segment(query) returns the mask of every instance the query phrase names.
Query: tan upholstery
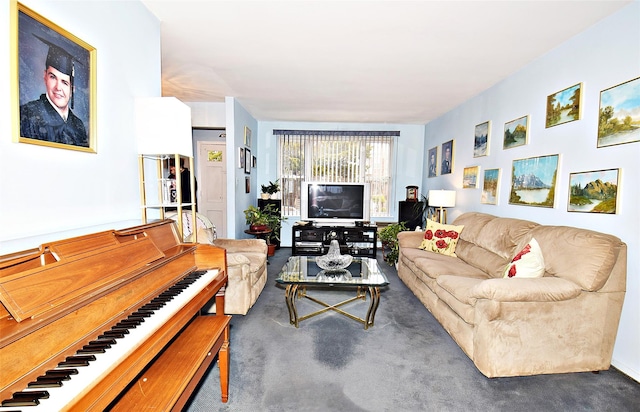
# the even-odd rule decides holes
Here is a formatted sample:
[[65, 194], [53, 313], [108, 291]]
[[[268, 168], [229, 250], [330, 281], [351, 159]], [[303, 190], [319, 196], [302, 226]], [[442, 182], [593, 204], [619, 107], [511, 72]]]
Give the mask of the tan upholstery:
[[[614, 236], [578, 228], [542, 225], [524, 220], [504, 218], [474, 212], [461, 215], [453, 224], [464, 225], [455, 253], [456, 258], [418, 249], [425, 232], [402, 232], [398, 235], [400, 250], [397, 274], [442, 325], [484, 375], [494, 377], [604, 370], [609, 369], [624, 298], [626, 283], [626, 244]], [[502, 278], [504, 270], [510, 259], [534, 237], [541, 247], [545, 263], [545, 275], [541, 279]]]
[[[227, 266], [228, 284], [225, 291], [225, 314], [246, 315], [251, 307], [255, 304], [266, 283], [267, 277], [267, 246], [265, 240], [259, 239], [217, 239], [214, 225], [203, 215], [196, 213], [197, 225], [197, 243], [208, 243], [224, 248], [227, 253]], [[183, 222], [185, 242], [192, 242], [191, 212], [186, 210], [183, 214]], [[213, 313], [217, 312], [214, 300], [205, 307], [206, 312]], [[176, 214], [166, 216], [175, 220]]]

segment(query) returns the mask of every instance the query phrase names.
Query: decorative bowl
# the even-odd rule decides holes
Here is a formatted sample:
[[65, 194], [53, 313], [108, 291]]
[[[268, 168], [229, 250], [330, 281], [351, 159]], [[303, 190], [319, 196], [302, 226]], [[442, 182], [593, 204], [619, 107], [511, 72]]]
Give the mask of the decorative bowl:
[[334, 255], [328, 254], [326, 255], [319, 256], [316, 258], [316, 262], [319, 267], [327, 271], [336, 271], [344, 269], [349, 266], [352, 262], [353, 258], [351, 255]]

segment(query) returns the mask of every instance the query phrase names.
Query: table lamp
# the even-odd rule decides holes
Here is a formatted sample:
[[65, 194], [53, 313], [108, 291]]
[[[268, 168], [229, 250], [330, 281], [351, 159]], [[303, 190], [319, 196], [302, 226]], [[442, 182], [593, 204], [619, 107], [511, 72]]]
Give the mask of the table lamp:
[[446, 211], [442, 208], [449, 207], [455, 207], [456, 192], [453, 190], [428, 190], [428, 205], [432, 207], [439, 207], [437, 217], [437, 221], [443, 224], [446, 224]]

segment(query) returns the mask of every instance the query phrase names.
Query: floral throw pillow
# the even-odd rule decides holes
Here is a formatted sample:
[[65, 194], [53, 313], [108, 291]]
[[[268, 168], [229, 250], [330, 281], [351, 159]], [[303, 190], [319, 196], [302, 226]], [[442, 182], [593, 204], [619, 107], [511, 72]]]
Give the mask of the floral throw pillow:
[[420, 249], [426, 250], [450, 256], [456, 257], [455, 253], [455, 249], [461, 232], [464, 227], [462, 224], [458, 226], [441, 224], [437, 222], [427, 219], [427, 223], [424, 238], [420, 246]]
[[511, 278], [515, 277], [522, 278], [538, 278], [543, 276], [545, 271], [545, 265], [541, 249], [535, 238], [532, 238], [526, 246], [519, 252], [516, 255], [507, 266], [504, 273], [504, 278]]

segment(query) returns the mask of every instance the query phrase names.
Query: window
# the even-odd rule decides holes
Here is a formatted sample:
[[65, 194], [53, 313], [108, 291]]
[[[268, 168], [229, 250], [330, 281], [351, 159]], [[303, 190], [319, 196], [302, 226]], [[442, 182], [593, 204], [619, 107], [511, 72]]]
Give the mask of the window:
[[300, 190], [302, 181], [371, 183], [371, 200], [370, 209], [372, 217], [386, 217], [390, 216], [392, 158], [394, 138], [399, 135], [399, 131], [312, 131], [274, 130], [274, 135], [279, 138], [280, 162], [279, 178], [281, 185], [283, 215], [300, 216]]

